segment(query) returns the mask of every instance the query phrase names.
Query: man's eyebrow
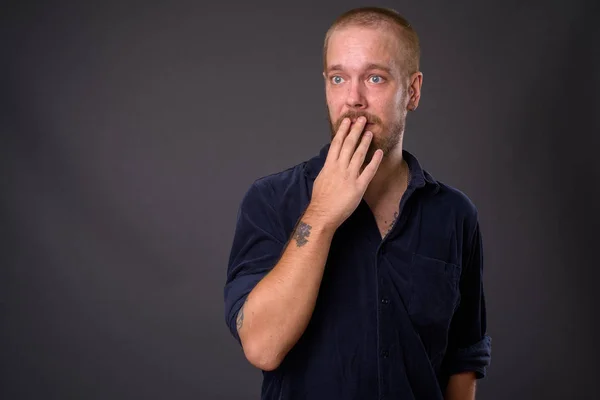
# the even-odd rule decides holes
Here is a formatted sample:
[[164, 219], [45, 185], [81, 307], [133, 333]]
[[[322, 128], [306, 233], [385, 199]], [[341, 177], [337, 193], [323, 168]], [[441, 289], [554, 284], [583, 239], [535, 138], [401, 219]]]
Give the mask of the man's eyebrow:
[[[365, 70], [369, 71], [370, 70], [380, 70], [384, 71], [389, 74], [392, 75], [392, 69], [389, 67], [385, 65], [376, 63], [371, 63], [366, 66]], [[339, 64], [335, 64], [333, 65], [332, 65], [327, 68], [327, 72], [330, 73], [336, 71], [343, 71], [343, 67]]]
[[332, 65], [327, 68], [327, 72], [338, 71], [343, 71], [343, 69], [341, 65], [339, 64], [334, 64], [336, 65]]
[[368, 65], [367, 64], [366, 70], [373, 70], [375, 69], [384, 71], [389, 74], [390, 74], [391, 76], [392, 72], [391, 68], [382, 64], [372, 63]]

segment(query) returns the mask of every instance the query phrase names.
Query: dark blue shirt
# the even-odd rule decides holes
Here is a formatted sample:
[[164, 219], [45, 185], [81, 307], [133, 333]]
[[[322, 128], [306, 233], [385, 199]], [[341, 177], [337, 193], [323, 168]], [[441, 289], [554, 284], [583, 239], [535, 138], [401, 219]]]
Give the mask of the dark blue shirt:
[[[491, 354], [491, 339], [486, 334], [486, 315], [482, 276], [483, 266], [482, 241], [476, 208], [465, 194], [436, 180], [422, 168], [415, 156], [404, 150], [404, 157], [409, 167], [411, 179], [399, 205], [399, 216], [393, 228], [383, 240], [369, 206], [362, 200], [356, 210], [337, 230], [332, 241], [316, 305], [307, 329], [277, 369], [263, 372], [262, 399], [358, 400], [379, 399], [442, 399], [450, 375], [466, 371], [474, 371], [477, 378], [484, 378]], [[277, 262], [297, 222], [310, 202], [313, 182], [323, 166], [329, 147], [328, 143], [316, 157], [286, 170], [256, 180], [244, 196], [239, 209], [224, 291], [226, 321], [233, 336], [240, 343], [236, 328], [235, 316], [249, 293]]]

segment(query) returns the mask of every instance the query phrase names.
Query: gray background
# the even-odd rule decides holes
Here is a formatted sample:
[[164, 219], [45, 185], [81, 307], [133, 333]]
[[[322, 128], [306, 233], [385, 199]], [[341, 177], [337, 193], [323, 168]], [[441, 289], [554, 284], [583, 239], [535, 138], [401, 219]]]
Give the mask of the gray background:
[[312, 157], [329, 138], [321, 70], [321, 48], [324, 32], [336, 16], [350, 7], [368, 4], [394, 7], [415, 25], [422, 42], [423, 95], [418, 112], [410, 114], [404, 143], [435, 177], [466, 192], [479, 208], [485, 244], [485, 281], [493, 355], [487, 379], [479, 382], [478, 399], [597, 399], [597, 304], [600, 170], [598, 166], [599, 100], [598, 1], [511, 1], [499, 2], [392, 1], [368, 2], [338, 1], [278, 4], [221, 1], [209, 4], [196, 1], [144, 2], [88, 1], [71, 4], [55, 2], [4, 4], [0, 13], [0, 231], [2, 235], [0, 281], [0, 399], [258, 399], [261, 374], [248, 364], [226, 328], [223, 310], [223, 286], [237, 208], [244, 192], [255, 178], [281, 170]]

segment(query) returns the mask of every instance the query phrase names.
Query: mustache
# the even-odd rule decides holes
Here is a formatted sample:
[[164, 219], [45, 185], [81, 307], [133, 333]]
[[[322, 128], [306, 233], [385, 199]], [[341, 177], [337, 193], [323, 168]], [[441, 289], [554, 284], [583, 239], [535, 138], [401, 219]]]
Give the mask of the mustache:
[[355, 111], [351, 110], [341, 115], [336, 121], [334, 125], [334, 131], [337, 132], [344, 118], [356, 119], [359, 117], [364, 116], [367, 120], [367, 124], [382, 124], [381, 119], [375, 115], [369, 113], [365, 111]]

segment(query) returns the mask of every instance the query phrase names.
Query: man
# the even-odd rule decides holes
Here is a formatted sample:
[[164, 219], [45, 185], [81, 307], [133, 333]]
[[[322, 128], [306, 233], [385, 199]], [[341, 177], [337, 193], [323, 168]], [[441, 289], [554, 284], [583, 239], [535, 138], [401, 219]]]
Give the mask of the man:
[[490, 360], [491, 340], [486, 334], [486, 315], [482, 279], [482, 244], [476, 208], [464, 193], [435, 180], [402, 145], [406, 114], [419, 105], [423, 75], [419, 70], [419, 44], [417, 34], [404, 18], [391, 10], [370, 7], [352, 10], [339, 17], [326, 34], [324, 46], [324, 78], [332, 138], [319, 155], [290, 169], [256, 180], [245, 194], [239, 211], [224, 291], [226, 322], [250, 363], [263, 371], [262, 399], [474, 399], [476, 378], [483, 378]]

